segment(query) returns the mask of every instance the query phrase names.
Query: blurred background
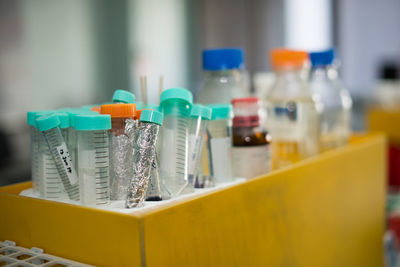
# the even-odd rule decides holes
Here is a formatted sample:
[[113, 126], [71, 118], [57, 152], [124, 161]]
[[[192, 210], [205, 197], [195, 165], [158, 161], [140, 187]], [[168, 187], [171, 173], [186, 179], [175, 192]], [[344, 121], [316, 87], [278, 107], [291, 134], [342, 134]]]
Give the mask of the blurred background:
[[340, 61], [340, 70], [344, 85], [348, 88], [354, 100], [353, 129], [364, 130], [363, 109], [370, 101], [375, 88], [383, 76], [396, 76], [400, 53], [400, 0], [225, 0], [58, 0], [0, 0], [0, 185], [17, 182], [30, 179], [29, 139], [25, 113], [29, 110], [79, 106], [110, 101], [114, 89], [125, 89], [133, 91], [140, 100], [139, 75], [147, 75], [150, 102], [158, 102], [158, 83], [160, 75], [164, 76], [164, 87], [185, 87], [197, 93], [202, 78], [201, 51], [206, 48], [229, 47], [243, 47], [246, 54], [246, 67], [249, 74], [250, 88], [253, 92], [262, 84], [268, 83], [269, 59], [269, 49], [276, 47], [286, 47], [311, 51], [335, 47]]

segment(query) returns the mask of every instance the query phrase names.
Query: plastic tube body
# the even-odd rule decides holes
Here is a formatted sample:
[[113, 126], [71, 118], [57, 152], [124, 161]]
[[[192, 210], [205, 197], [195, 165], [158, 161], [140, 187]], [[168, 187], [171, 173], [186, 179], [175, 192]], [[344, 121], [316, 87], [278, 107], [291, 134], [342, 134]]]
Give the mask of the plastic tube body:
[[51, 156], [52, 156], [56, 166], [56, 168], [65, 190], [67, 192], [69, 199], [74, 200], [79, 200], [79, 185], [77, 175], [71, 159], [69, 153], [68, 149], [65, 142], [60, 129], [58, 127], [47, 130], [41, 132], [46, 142], [50, 152]]
[[109, 204], [110, 200], [109, 172], [110, 174], [109, 165], [109, 131], [105, 130], [94, 130], [92, 131], [76, 131], [77, 135], [77, 155], [78, 163], [77, 167], [80, 186], [80, 200], [82, 205], [102, 205]]
[[161, 106], [164, 114], [164, 121], [161, 133], [160, 148], [160, 173], [162, 185], [165, 189], [163, 198], [168, 198], [193, 191], [193, 187], [189, 186], [188, 175], [188, 122], [190, 111], [190, 107], [185, 103], [177, 101], [169, 101]]
[[188, 165], [189, 181], [193, 184], [195, 188], [204, 188], [204, 182], [200, 181], [198, 176], [199, 174], [199, 169], [200, 161], [202, 157], [203, 145], [204, 137], [206, 132], [208, 120], [204, 120], [200, 116], [196, 117], [191, 117], [189, 123], [189, 158]]
[[33, 191], [37, 193], [41, 192], [40, 191], [40, 181], [41, 179], [39, 169], [39, 143], [40, 133], [35, 126], [30, 126], [30, 147], [31, 165], [31, 169], [32, 181]]

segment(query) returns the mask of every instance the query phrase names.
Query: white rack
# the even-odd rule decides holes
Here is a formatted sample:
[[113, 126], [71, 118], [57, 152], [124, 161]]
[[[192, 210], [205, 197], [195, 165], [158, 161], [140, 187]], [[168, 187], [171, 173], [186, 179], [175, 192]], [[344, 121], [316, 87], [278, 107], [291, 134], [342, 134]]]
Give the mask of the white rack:
[[44, 253], [43, 249], [32, 247], [34, 248], [28, 249], [17, 246], [15, 242], [7, 240], [3, 242], [0, 241], [0, 266], [19, 267], [39, 267], [37, 266], [46, 267], [54, 266], [61, 267], [68, 267], [72, 266], [77, 267], [87, 267], [92, 266], [54, 256], [49, 254]]

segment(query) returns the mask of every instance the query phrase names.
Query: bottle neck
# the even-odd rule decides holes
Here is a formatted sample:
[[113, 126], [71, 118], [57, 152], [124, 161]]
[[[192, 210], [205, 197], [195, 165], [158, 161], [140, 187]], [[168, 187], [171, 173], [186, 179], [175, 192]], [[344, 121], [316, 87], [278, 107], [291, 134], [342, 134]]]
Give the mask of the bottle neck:
[[303, 69], [280, 69], [275, 71], [277, 81], [278, 80], [288, 80], [292, 81], [299, 80], [305, 80], [305, 70]]
[[313, 80], [332, 80], [337, 79], [338, 75], [337, 69], [329, 65], [324, 65], [326, 66], [317, 66], [312, 68], [310, 74], [310, 79]]

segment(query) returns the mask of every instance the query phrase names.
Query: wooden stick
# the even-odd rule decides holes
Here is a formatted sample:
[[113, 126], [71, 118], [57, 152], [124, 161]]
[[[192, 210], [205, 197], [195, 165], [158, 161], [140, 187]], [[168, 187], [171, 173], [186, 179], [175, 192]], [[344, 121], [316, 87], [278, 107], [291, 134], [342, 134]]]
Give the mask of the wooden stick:
[[164, 77], [162, 76], [160, 76], [159, 83], [159, 102], [161, 99], [161, 94], [163, 90], [163, 83]]
[[147, 103], [147, 80], [146, 76], [140, 76], [140, 84], [142, 99], [144, 105], [148, 104]]

